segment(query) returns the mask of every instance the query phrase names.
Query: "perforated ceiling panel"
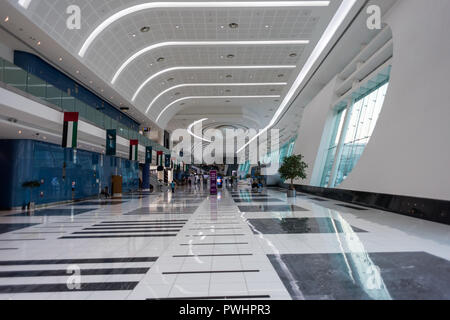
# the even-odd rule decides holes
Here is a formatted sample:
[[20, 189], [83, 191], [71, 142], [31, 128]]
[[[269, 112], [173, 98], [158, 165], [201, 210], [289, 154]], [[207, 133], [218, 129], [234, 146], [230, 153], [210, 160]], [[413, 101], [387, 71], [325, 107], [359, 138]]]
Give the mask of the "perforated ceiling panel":
[[[31, 0], [27, 9], [20, 6], [17, 0], [8, 0], [49, 36], [74, 56], [136, 107], [154, 121], [159, 119], [158, 124], [164, 128], [177, 113], [182, 113], [192, 107], [207, 105], [211, 110], [225, 108], [231, 105], [257, 115], [256, 121], [262, 126], [267, 125], [324, 31], [342, 1], [333, 1], [327, 6], [308, 6], [278, 7], [275, 0], [273, 7], [213, 8], [161, 8], [141, 10], [125, 15], [100, 32], [80, 56], [80, 50], [99, 25], [115, 14], [131, 7], [150, 2], [146, 1], [105, 0]], [[78, 5], [81, 10], [82, 25], [80, 30], [69, 30], [66, 26], [67, 15], [66, 10], [69, 5]], [[259, 96], [254, 98], [211, 99], [206, 102], [199, 99], [185, 100], [183, 105], [177, 104], [160, 114], [169, 105], [179, 99], [198, 96]], [[144, 52], [130, 60], [137, 53], [150, 46], [170, 42], [193, 42], [189, 44], [162, 45], [158, 48]], [[263, 86], [226, 86], [225, 83], [238, 84], [243, 83], [268, 84]], [[202, 45], [202, 41], [216, 42], [245, 41], [240, 43]], [[205, 70], [193, 68], [185, 71], [179, 67], [206, 67], [211, 69]], [[169, 88], [183, 84], [193, 84], [175, 90]], [[216, 87], [195, 85], [194, 84], [221, 84]], [[281, 41], [284, 43], [269, 43], [269, 41]], [[203, 1], [206, 5], [217, 2]], [[187, 5], [190, 1], [178, 1]], [[118, 73], [127, 61], [126, 66]], [[237, 67], [228, 69], [222, 67]]]

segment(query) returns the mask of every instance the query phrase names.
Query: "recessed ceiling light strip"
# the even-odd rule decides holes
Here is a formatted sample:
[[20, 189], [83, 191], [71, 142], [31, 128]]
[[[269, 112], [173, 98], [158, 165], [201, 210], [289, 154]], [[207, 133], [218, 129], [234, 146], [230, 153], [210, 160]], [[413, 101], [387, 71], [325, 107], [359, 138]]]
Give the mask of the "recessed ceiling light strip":
[[278, 41], [179, 41], [163, 42], [152, 45], [145, 48], [137, 52], [130, 57], [121, 65], [112, 78], [111, 83], [114, 84], [125, 69], [135, 60], [141, 56], [153, 50], [164, 47], [177, 46], [225, 46], [248, 45], [303, 45], [309, 44], [309, 40], [280, 40]]
[[278, 119], [290, 102], [298, 88], [299, 88], [314, 65], [329, 43], [357, 1], [358, 0], [343, 0], [340, 6], [319, 41], [300, 72], [293, 85], [285, 97], [270, 123], [247, 143], [236, 152], [239, 153], [247, 148], [246, 147], [262, 134], [274, 126]]
[[281, 96], [279, 95], [255, 95], [251, 96], [195, 96], [185, 97], [177, 100], [171, 103], [164, 108], [160, 113], [156, 120], [156, 122], [158, 122], [162, 116], [169, 108], [178, 103], [183, 101], [197, 99], [246, 99], [267, 98], [278, 98]]
[[162, 70], [154, 74], [144, 81], [132, 97], [132, 101], [134, 102], [139, 94], [146, 85], [159, 76], [166, 73], [174, 71], [189, 70], [228, 70], [251, 69], [293, 69], [297, 67], [294, 65], [273, 65], [261, 66], [250, 65], [246, 66], [201, 66], [179, 67], [174, 67]]
[[182, 84], [174, 86], [165, 90], [153, 99], [146, 111], [146, 113], [149, 113], [152, 107], [159, 98], [165, 94], [169, 92], [178, 88], [189, 87], [208, 87], [229, 86], [284, 86], [288, 84], [286, 83], [280, 82], [282, 83], [206, 83], [186, 84]]
[[19, 0], [18, 3], [21, 6], [25, 9], [29, 9], [28, 8], [32, 0]]
[[88, 37], [79, 51], [79, 56], [84, 57], [90, 46], [100, 34], [112, 24], [122, 18], [140, 11], [152, 9], [189, 8], [265, 8], [272, 7], [276, 8], [285, 7], [325, 7], [329, 5], [331, 1], [239, 1], [223, 1], [219, 2], [215, 1], [206, 1], [204, 2], [149, 2], [129, 7], [114, 14], [102, 22]]

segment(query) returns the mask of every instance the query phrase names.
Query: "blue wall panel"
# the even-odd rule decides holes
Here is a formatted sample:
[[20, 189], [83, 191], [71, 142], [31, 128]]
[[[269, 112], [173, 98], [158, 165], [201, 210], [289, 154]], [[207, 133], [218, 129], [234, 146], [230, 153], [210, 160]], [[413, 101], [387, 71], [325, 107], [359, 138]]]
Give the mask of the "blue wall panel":
[[[123, 159], [101, 155], [96, 153], [80, 150], [64, 149], [60, 146], [43, 142], [30, 140], [0, 140], [0, 174], [3, 179], [0, 185], [0, 209], [25, 206], [30, 200], [30, 190], [22, 187], [23, 183], [27, 181], [38, 181], [42, 183], [40, 187], [33, 190], [31, 199], [38, 204], [42, 204], [63, 201], [72, 199], [72, 183], [75, 182], [75, 199], [81, 199], [98, 195], [101, 188], [108, 186], [111, 191], [111, 175], [121, 175], [123, 179], [123, 193], [139, 189], [139, 163]], [[62, 178], [65, 171], [65, 179]], [[64, 162], [66, 166], [64, 171]]]
[[59, 71], [35, 55], [26, 52], [18, 51], [14, 51], [14, 64], [20, 67], [30, 73], [51, 84], [62, 91], [67, 92], [69, 88], [72, 96], [76, 98], [95, 109], [97, 109], [117, 121], [136, 131], [139, 131], [139, 123], [138, 123], [93, 93]]

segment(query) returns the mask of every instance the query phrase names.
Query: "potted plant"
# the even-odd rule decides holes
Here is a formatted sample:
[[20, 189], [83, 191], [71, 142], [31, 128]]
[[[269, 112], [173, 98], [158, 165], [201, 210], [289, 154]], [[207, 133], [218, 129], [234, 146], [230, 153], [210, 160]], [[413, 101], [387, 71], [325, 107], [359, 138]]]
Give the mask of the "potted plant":
[[284, 159], [283, 165], [279, 168], [279, 172], [282, 179], [286, 180], [290, 180], [290, 187], [288, 193], [288, 197], [295, 197], [296, 193], [294, 185], [294, 180], [297, 179], [302, 179], [300, 180], [306, 179], [307, 175], [306, 174], [306, 170], [308, 166], [303, 160], [304, 157], [301, 155], [294, 155]]
[[25, 188], [29, 188], [30, 190], [30, 201], [27, 207], [29, 211], [33, 211], [35, 206], [35, 204], [32, 200], [32, 192], [34, 188], [37, 188], [41, 186], [41, 183], [38, 181], [28, 181], [26, 182], [25, 182], [21, 185]]

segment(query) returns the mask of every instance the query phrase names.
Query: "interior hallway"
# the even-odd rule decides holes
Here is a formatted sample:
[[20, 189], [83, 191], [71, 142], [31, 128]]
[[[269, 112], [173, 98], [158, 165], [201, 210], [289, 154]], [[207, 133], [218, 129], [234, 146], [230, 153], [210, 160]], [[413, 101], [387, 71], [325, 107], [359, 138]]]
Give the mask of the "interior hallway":
[[[287, 199], [285, 191], [272, 188], [258, 195], [243, 187], [237, 190], [222, 190], [218, 196], [209, 196], [207, 191], [193, 188], [179, 188], [175, 194], [140, 194], [126, 195], [119, 199], [88, 201], [39, 210], [32, 217], [19, 213], [3, 213], [0, 218], [0, 299], [164, 299], [168, 298], [227, 299], [450, 299], [450, 227], [444, 225], [371, 209], [353, 206], [300, 193], [296, 199]], [[75, 278], [69, 278], [78, 267], [81, 271], [80, 289], [70, 290], [67, 283]]]

